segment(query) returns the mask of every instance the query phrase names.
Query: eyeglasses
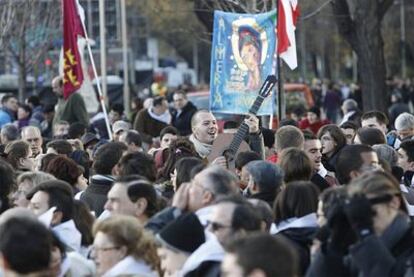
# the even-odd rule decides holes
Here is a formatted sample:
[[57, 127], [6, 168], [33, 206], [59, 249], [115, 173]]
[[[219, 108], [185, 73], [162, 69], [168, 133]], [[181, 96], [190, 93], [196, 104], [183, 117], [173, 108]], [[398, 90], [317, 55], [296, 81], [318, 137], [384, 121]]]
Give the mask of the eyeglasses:
[[97, 252], [107, 252], [112, 250], [116, 250], [122, 247], [118, 246], [114, 246], [102, 247], [92, 246], [90, 250], [90, 255], [88, 256], [93, 257], [95, 256]]
[[232, 226], [226, 225], [216, 222], [211, 221], [207, 221], [207, 226], [211, 226], [211, 230], [213, 231], [217, 231], [221, 229], [228, 228], [232, 228]]

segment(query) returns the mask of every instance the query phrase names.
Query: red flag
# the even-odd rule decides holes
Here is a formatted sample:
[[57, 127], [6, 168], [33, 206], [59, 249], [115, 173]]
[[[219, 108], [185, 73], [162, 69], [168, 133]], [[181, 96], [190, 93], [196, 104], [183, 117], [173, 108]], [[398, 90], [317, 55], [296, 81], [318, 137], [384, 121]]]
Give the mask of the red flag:
[[81, 63], [81, 57], [79, 51], [77, 42], [78, 40], [78, 36], [84, 37], [84, 34], [81, 19], [78, 11], [77, 0], [63, 0], [63, 51], [64, 63], [63, 68], [64, 76], [63, 80], [64, 84], [63, 91], [64, 89], [64, 98], [66, 99], [73, 93], [80, 88], [83, 81], [83, 73]]
[[277, 26], [277, 40], [278, 42], [277, 51], [280, 56], [288, 65], [292, 69], [297, 67], [295, 32], [297, 19], [299, 15], [299, 9], [298, 5], [297, 0], [279, 0], [278, 3]]

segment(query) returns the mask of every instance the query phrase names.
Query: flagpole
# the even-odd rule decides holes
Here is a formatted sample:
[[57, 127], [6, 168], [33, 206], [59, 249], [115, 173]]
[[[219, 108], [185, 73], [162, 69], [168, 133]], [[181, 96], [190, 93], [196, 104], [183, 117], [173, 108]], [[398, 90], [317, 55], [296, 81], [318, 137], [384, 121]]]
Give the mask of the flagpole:
[[[283, 119], [285, 118], [286, 114], [285, 97], [283, 87], [283, 83], [282, 68], [281, 60], [280, 56], [279, 51], [275, 51], [277, 52], [276, 65], [277, 69], [278, 87], [278, 118], [279, 122]], [[278, 8], [277, 12], [279, 17], [279, 9], [280, 5], [279, 4], [280, 0], [276, 0], [276, 3]]]
[[127, 24], [126, 5], [125, 0], [121, 0], [121, 18], [122, 22], [121, 26], [122, 30], [122, 45], [123, 67], [124, 74], [123, 75], [124, 79], [123, 90], [123, 97], [125, 113], [129, 116], [130, 110], [130, 98], [129, 81], [128, 58], [128, 54], [127, 31]]
[[282, 70], [282, 66], [280, 57], [278, 54], [277, 59], [277, 67], [278, 87], [278, 112], [279, 122], [282, 118], [283, 120], [286, 116], [286, 108], [284, 91], [283, 84], [284, 84]]
[[99, 96], [99, 99], [104, 115], [105, 122], [108, 134], [109, 140], [112, 140], [112, 133], [110, 125], [107, 111], [105, 103], [105, 99], [102, 92], [101, 87], [100, 80], [99, 80], [94, 60], [87, 31], [84, 23], [82, 19], [81, 21], [82, 27], [85, 35], [86, 43], [93, 71], [97, 85], [98, 92]]

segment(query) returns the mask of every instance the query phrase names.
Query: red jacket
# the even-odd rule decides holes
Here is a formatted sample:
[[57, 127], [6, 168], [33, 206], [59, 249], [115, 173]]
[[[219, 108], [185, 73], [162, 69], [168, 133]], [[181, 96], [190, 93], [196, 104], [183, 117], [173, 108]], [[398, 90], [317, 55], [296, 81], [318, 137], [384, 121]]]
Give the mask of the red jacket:
[[299, 128], [303, 130], [307, 130], [306, 129], [312, 132], [316, 135], [321, 127], [325, 125], [330, 124], [329, 120], [320, 120], [312, 124], [311, 125], [307, 118], [303, 119], [304, 120], [299, 121]]

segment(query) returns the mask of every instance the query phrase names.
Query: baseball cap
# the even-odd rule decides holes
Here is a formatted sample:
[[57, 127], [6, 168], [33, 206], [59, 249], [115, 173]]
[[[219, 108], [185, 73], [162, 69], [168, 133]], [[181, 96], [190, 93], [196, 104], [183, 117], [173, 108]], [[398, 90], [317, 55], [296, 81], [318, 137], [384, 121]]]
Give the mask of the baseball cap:
[[82, 144], [85, 146], [94, 141], [98, 142], [99, 140], [95, 134], [91, 133], [85, 133], [81, 138]]
[[113, 124], [112, 129], [115, 134], [121, 131], [128, 131], [131, 127], [130, 123], [127, 122], [122, 120], [118, 120]]

